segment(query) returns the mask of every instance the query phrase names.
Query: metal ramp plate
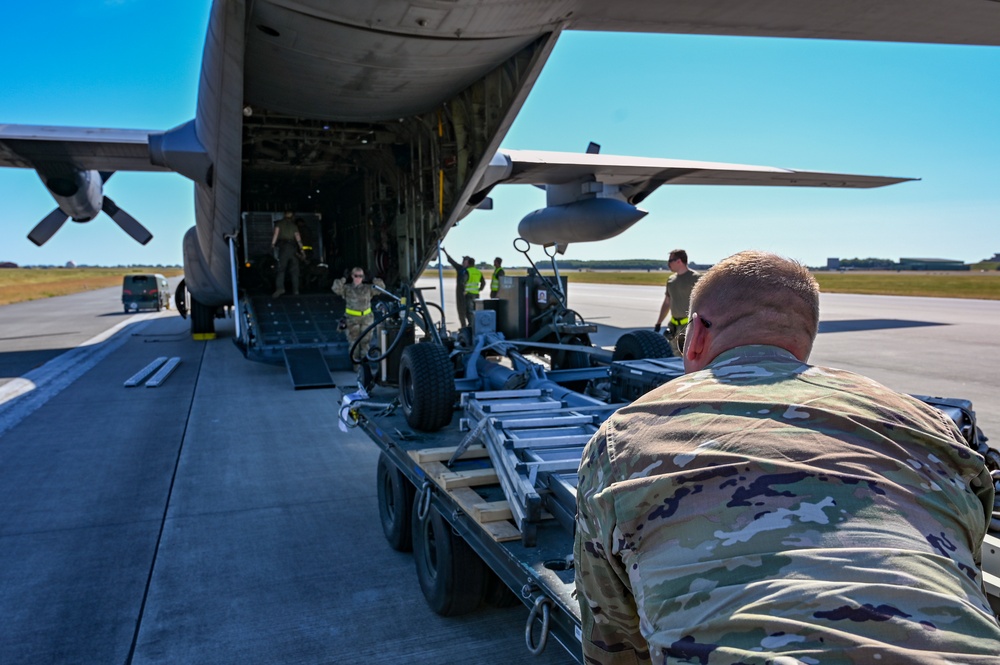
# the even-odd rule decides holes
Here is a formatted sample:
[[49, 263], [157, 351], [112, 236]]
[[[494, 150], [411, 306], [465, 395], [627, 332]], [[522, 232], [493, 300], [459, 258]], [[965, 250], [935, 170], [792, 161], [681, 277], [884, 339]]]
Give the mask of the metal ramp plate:
[[338, 329], [340, 320], [344, 313], [343, 303], [333, 295], [312, 294], [300, 296], [285, 295], [279, 298], [256, 296], [251, 299], [256, 314], [259, 334], [263, 343], [269, 345], [326, 344], [344, 340], [344, 334]]
[[318, 348], [285, 348], [283, 352], [285, 361], [294, 389], [334, 388], [335, 385], [323, 355]]

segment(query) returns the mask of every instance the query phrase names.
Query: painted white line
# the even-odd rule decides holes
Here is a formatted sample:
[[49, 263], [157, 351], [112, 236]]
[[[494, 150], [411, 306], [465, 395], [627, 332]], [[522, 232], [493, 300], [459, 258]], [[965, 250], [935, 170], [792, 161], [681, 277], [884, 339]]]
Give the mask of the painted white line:
[[160, 318], [161, 313], [144, 313], [131, 316], [99, 334], [20, 377], [0, 386], [0, 436], [18, 424], [127, 341], [131, 334], [118, 334], [131, 325], [129, 332], [134, 333], [146, 327], [152, 318]]

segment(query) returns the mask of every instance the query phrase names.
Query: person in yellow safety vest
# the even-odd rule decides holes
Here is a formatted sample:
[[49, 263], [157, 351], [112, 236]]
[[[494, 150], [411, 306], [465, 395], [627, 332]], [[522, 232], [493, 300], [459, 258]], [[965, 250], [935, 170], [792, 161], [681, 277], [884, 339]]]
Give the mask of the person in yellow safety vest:
[[500, 287], [500, 278], [504, 276], [505, 272], [501, 266], [502, 262], [502, 258], [498, 256], [495, 258], [493, 263], [494, 267], [490, 282], [490, 298], [499, 298], [498, 294]]
[[[371, 308], [371, 300], [376, 291], [375, 286], [386, 288], [383, 280], [376, 278], [371, 282], [365, 282], [365, 270], [360, 267], [354, 267], [349, 271], [350, 283], [344, 278], [336, 279], [332, 286], [332, 290], [335, 294], [344, 298], [345, 302], [346, 335], [350, 349], [366, 329], [372, 324], [374, 319]], [[359, 343], [352, 362], [358, 362], [367, 352], [371, 336], [370, 330]]]
[[479, 296], [480, 291], [485, 287], [485, 279], [482, 272], [475, 265], [475, 261], [472, 257], [464, 256], [461, 263], [456, 262], [443, 247], [441, 247], [448, 261], [456, 269], [456, 304], [461, 327], [469, 327], [475, 318], [475, 303]]
[[658, 318], [654, 327], [654, 332], [660, 332], [662, 320], [669, 314], [670, 318], [666, 335], [670, 343], [674, 356], [681, 356], [684, 332], [689, 322], [689, 314], [691, 293], [701, 274], [688, 268], [688, 255], [684, 249], [676, 249], [670, 252], [668, 259], [668, 268], [674, 273], [668, 279], [666, 286], [665, 295]]

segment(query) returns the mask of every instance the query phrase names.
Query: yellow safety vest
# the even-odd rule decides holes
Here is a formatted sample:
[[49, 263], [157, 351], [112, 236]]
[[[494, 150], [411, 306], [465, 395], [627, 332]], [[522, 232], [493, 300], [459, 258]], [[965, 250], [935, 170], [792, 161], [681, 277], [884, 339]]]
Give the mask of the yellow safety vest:
[[504, 268], [500, 268], [493, 271], [491, 278], [491, 285], [490, 283], [491, 296], [495, 296], [498, 292], [500, 287], [500, 277], [504, 275]]
[[468, 278], [465, 285], [465, 292], [468, 294], [473, 294], [478, 295], [480, 291], [480, 285], [483, 279], [481, 271], [477, 268], [473, 267], [466, 268]]

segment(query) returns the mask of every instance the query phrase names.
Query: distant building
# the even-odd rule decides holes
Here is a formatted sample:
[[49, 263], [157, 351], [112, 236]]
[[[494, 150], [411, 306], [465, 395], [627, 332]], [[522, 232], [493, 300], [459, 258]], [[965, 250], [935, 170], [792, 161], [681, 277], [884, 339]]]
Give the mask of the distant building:
[[17, 264], [13, 262], [0, 262], [0, 269], [5, 268], [13, 269], [14, 268], [18, 268]]
[[841, 262], [839, 258], [828, 258], [827, 261], [827, 266], [826, 266], [828, 270], [839, 270]]
[[899, 270], [948, 271], [966, 271], [970, 270], [970, 266], [961, 261], [945, 259], [929, 258], [900, 258], [899, 263]]
[[65, 266], [67, 268], [76, 268], [77, 266], [74, 261], [68, 261]]

